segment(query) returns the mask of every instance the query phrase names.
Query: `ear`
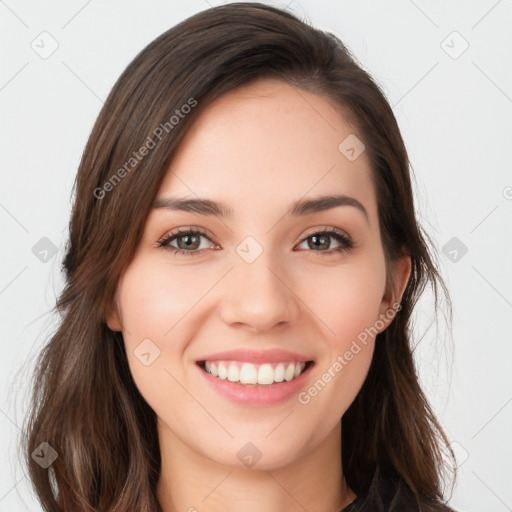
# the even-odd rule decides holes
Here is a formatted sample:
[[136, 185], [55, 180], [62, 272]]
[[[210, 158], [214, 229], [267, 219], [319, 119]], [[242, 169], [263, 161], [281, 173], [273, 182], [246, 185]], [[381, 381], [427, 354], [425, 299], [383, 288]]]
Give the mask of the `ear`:
[[107, 314], [106, 323], [109, 328], [114, 331], [122, 331], [122, 326], [119, 304], [117, 297], [115, 300], [115, 304], [112, 304]]
[[404, 255], [388, 264], [387, 269], [387, 279], [386, 287], [379, 310], [380, 318], [385, 325], [379, 332], [384, 331], [389, 325], [393, 319], [397, 311], [397, 306], [400, 302], [410, 277], [411, 271], [411, 259], [409, 255], [405, 254]]

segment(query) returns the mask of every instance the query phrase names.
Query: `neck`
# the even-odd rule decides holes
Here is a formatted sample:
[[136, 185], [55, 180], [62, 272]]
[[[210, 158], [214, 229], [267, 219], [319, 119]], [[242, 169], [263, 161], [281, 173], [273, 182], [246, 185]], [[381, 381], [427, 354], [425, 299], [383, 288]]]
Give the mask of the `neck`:
[[245, 512], [279, 512], [283, 510], [290, 512], [339, 512], [355, 498], [355, 494], [345, 485], [341, 462], [341, 421], [336, 427], [319, 445], [297, 457], [294, 461], [284, 466], [276, 464], [263, 470], [257, 468], [257, 464], [251, 468], [220, 464], [198, 452], [183, 443], [167, 428], [159, 423], [159, 436], [161, 451], [162, 469], [157, 488], [157, 496], [163, 512], [175, 512], [179, 511], [196, 512], [202, 510], [213, 512], [233, 512], [241, 510]]

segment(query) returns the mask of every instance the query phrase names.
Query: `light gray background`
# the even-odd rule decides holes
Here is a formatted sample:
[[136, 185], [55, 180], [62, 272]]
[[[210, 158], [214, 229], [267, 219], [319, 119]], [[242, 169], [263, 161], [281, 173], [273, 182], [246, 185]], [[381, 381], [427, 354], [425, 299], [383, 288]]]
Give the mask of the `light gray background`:
[[[429, 295], [422, 302], [415, 329], [418, 338], [424, 336], [415, 353], [423, 385], [459, 457], [459, 478], [450, 503], [459, 511], [503, 512], [512, 509], [511, 464], [512, 388], [510, 384], [512, 295], [511, 246], [512, 177], [510, 172], [512, 139], [512, 30], [512, 4], [510, 0], [459, 2], [397, 0], [393, 2], [293, 0], [288, 8], [338, 35], [384, 88], [399, 122], [414, 169], [417, 205], [423, 224], [438, 245], [440, 266], [454, 300], [453, 336], [440, 324], [432, 327]], [[221, 2], [133, 1], [63, 0], [47, 2], [0, 0], [1, 73], [0, 77], [2, 185], [0, 191], [0, 214], [2, 234], [2, 264], [0, 268], [0, 291], [2, 335], [0, 425], [3, 452], [0, 483], [0, 511], [40, 511], [17, 459], [16, 442], [27, 401], [28, 382], [33, 359], [56, 324], [48, 313], [63, 285], [59, 269], [64, 252], [72, 186], [86, 140], [104, 100], [118, 76], [139, 51], [160, 34], [188, 16]], [[57, 253], [44, 262], [37, 258], [32, 249], [45, 236], [57, 247]], [[51, 51], [52, 38], [59, 48], [49, 56], [40, 53]], [[455, 236], [460, 247], [444, 246]], [[469, 252], [461, 253], [461, 243]]]

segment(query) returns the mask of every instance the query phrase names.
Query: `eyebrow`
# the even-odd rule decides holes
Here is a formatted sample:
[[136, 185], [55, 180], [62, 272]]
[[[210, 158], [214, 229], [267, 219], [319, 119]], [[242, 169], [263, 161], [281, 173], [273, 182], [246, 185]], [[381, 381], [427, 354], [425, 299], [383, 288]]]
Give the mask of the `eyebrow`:
[[[154, 200], [152, 205], [152, 209], [157, 209], [162, 208], [179, 211], [191, 212], [225, 218], [232, 218], [234, 211], [223, 203], [208, 199], [198, 198], [188, 199], [167, 197]], [[361, 202], [352, 197], [344, 195], [329, 195], [315, 198], [299, 200], [291, 204], [287, 214], [295, 217], [309, 215], [342, 206], [350, 206], [354, 207], [364, 214], [367, 221], [369, 220], [368, 213], [366, 209]]]

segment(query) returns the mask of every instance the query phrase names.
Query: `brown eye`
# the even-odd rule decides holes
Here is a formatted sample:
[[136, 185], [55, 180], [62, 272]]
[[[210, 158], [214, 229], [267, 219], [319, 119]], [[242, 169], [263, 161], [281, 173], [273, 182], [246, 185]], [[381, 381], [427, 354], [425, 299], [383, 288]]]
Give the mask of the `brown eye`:
[[[204, 232], [196, 230], [178, 230], [178, 232], [169, 234], [158, 242], [158, 247], [162, 247], [174, 253], [189, 255], [196, 255], [201, 250], [209, 247], [204, 247], [200, 250], [201, 238], [205, 238], [210, 241], [210, 239]], [[172, 242], [177, 242], [177, 246], [171, 245]]]
[[[346, 234], [333, 230], [324, 230], [322, 231], [311, 234], [304, 239], [301, 243], [307, 242], [308, 248], [315, 252], [331, 254], [352, 249], [354, 244], [351, 238]], [[339, 245], [336, 247], [332, 248], [332, 239], [336, 240]]]
[[180, 235], [174, 238], [178, 243], [178, 247], [181, 249], [198, 249], [200, 242], [200, 235], [190, 234], [185, 235]]

